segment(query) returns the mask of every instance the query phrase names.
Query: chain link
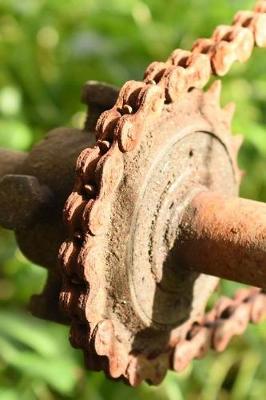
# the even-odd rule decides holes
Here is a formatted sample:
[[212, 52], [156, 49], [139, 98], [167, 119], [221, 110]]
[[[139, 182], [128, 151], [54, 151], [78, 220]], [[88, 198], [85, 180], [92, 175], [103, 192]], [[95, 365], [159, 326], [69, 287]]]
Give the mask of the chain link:
[[250, 322], [256, 324], [262, 321], [266, 316], [266, 296], [261, 290], [254, 288], [249, 289], [242, 289], [238, 291], [233, 299], [225, 297], [220, 298], [218, 302], [210, 312], [204, 316], [202, 320], [194, 323], [188, 332], [186, 338], [176, 346], [173, 356], [173, 369], [178, 372], [182, 371], [192, 360], [202, 358], [210, 348], [220, 353], [225, 350], [233, 336], [238, 335], [242, 335]]

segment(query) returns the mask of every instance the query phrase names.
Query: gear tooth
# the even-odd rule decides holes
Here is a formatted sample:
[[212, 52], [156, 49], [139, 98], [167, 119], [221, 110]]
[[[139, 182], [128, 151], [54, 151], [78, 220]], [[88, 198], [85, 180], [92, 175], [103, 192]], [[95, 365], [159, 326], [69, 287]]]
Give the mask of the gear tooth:
[[241, 182], [245, 175], [246, 175], [246, 171], [244, 170], [238, 169], [239, 181]]
[[235, 103], [233, 102], [231, 102], [227, 104], [223, 109], [225, 113], [229, 123], [231, 124], [233, 118], [235, 113], [236, 107]]
[[106, 319], [107, 320], [100, 321], [97, 325], [94, 332], [94, 347], [97, 355], [100, 356], [104, 356], [109, 357], [109, 354], [113, 352], [114, 340], [114, 330], [113, 325], [111, 321]]
[[232, 151], [233, 155], [235, 158], [234, 165], [235, 163], [235, 174], [238, 184], [240, 184], [244, 175], [245, 175], [245, 171], [239, 169], [237, 161], [239, 150], [240, 149], [242, 145], [244, 140], [244, 136], [241, 134], [237, 134], [239, 135], [235, 135], [232, 139]]
[[221, 80], [215, 80], [208, 90], [206, 94], [211, 100], [216, 102], [219, 104], [220, 104], [220, 100], [222, 88], [222, 84]]
[[100, 356], [107, 357], [108, 361], [108, 364], [106, 368], [106, 371], [109, 376], [115, 379], [119, 378], [125, 375], [125, 371], [128, 363], [128, 356], [125, 352], [123, 346], [117, 339], [115, 335], [115, 331], [113, 322], [107, 319], [98, 323], [98, 324], [95, 330], [94, 345], [95, 350], [97, 355]]
[[236, 157], [244, 141], [244, 136], [241, 134], [239, 134], [233, 137], [233, 147], [236, 154]]
[[237, 166], [236, 165], [235, 171], [236, 169], [236, 174], [235, 174], [238, 185], [240, 185], [242, 181], [242, 180], [245, 176], [246, 175], [246, 171], [241, 169]]
[[143, 381], [141, 368], [139, 364], [140, 364], [139, 358], [143, 356], [131, 356], [131, 358], [127, 366], [126, 372], [126, 376], [130, 385], [133, 387], [136, 387], [140, 385], [142, 381]]

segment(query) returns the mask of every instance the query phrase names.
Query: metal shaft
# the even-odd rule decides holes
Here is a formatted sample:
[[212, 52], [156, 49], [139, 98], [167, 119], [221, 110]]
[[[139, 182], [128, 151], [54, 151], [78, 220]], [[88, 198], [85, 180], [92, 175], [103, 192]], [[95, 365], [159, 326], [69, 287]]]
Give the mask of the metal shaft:
[[184, 267], [214, 276], [260, 287], [266, 288], [266, 204], [240, 198], [226, 197], [219, 193], [207, 191], [196, 195], [184, 213], [181, 224], [181, 236], [176, 245], [176, 254], [178, 262]]

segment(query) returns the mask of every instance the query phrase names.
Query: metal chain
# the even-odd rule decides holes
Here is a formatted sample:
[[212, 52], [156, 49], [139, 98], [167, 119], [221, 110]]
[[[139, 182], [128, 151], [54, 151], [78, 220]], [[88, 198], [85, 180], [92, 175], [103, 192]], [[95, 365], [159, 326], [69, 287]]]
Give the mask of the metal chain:
[[194, 323], [188, 332], [186, 338], [176, 346], [173, 356], [173, 369], [178, 372], [182, 371], [194, 358], [202, 358], [210, 348], [216, 351], [221, 352], [225, 350], [233, 336], [242, 335], [250, 322], [256, 324], [262, 321], [266, 316], [266, 296], [260, 289], [254, 288], [249, 289], [242, 289], [238, 291], [233, 299], [225, 297], [220, 298], [218, 302], [210, 312], [203, 317], [202, 321]]
[[[178, 101], [182, 94], [193, 88], [204, 88], [212, 74], [222, 76], [228, 72], [235, 61], [245, 62], [251, 55], [254, 46], [266, 47], [266, 0], [257, 3], [253, 11], [241, 11], [237, 13], [231, 26], [218, 26], [210, 39], [200, 39], [195, 42], [191, 51], [175, 50], [166, 62], [154, 62], [146, 69], [143, 82], [129, 81], [121, 88], [117, 101], [113, 108], [103, 113], [98, 120], [96, 130], [97, 143], [94, 147], [85, 149], [79, 157], [77, 162], [75, 186], [65, 206], [64, 216], [69, 232], [69, 238], [61, 247], [59, 257], [62, 267], [63, 285], [60, 297], [61, 306], [72, 319], [72, 341], [74, 346], [82, 348], [88, 356], [86, 349], [89, 343], [97, 337], [97, 326], [93, 325], [91, 315], [89, 324], [86, 314], [96, 296], [101, 283], [101, 270], [94, 267], [101, 251], [97, 245], [97, 236], [104, 232], [109, 216], [110, 202], [123, 174], [122, 153], [133, 150], [139, 142], [143, 128], [160, 115], [165, 103]], [[238, 292], [233, 300], [222, 298], [214, 308], [199, 321], [188, 328], [186, 338], [174, 345], [170, 357], [172, 361], [170, 366], [177, 371], [181, 371], [192, 359], [202, 357], [210, 347], [219, 351], [223, 351], [233, 335], [243, 334], [249, 322], [258, 323], [266, 314], [266, 296], [260, 289], [251, 289]], [[96, 368], [102, 365], [96, 355], [107, 356], [109, 360], [109, 366], [104, 366], [112, 377], [126, 376], [132, 385], [146, 379], [144, 369], [138, 368], [138, 374], [129, 362], [118, 368], [114, 348], [103, 349], [100, 345], [92, 351]]]
[[109, 140], [117, 138], [121, 151], [130, 151], [135, 147], [139, 140], [141, 133], [140, 127], [154, 119], [162, 110], [165, 103], [176, 101], [185, 92], [193, 88], [203, 88], [208, 82], [212, 74], [220, 76], [227, 74], [235, 61], [245, 62], [250, 58], [255, 44], [259, 47], [266, 47], [266, 1], [260, 1], [255, 7], [255, 11], [241, 11], [236, 14], [232, 26], [219, 25], [210, 39], [199, 39], [193, 44], [191, 52], [178, 49], [173, 52], [166, 62], [154, 62], [145, 70], [143, 82], [129, 81], [125, 83], [120, 92], [116, 103], [112, 109], [105, 112], [100, 116], [97, 125], [97, 138], [101, 140]]

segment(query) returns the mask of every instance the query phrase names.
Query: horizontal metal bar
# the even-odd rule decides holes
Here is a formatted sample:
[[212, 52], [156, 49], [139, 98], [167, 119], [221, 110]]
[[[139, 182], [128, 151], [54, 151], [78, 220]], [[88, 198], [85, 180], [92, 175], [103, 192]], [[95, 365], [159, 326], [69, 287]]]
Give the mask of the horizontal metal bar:
[[266, 289], [266, 204], [241, 198], [227, 197], [219, 193], [204, 190], [196, 195], [184, 213], [180, 226], [181, 234], [177, 241], [175, 250], [178, 263], [187, 268], [218, 277], [256, 286]]

